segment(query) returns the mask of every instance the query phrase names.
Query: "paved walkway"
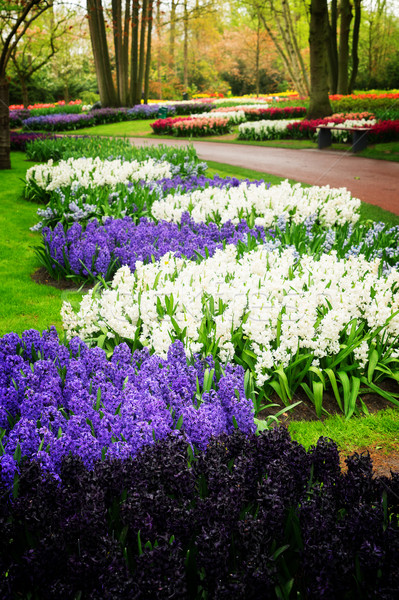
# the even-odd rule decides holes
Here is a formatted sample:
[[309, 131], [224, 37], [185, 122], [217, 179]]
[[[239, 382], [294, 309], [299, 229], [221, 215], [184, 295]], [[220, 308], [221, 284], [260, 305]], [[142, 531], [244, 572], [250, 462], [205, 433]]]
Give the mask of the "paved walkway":
[[[326, 150], [311, 149], [297, 150], [212, 142], [194, 141], [193, 145], [201, 159], [224, 163], [247, 168], [314, 185], [329, 185], [333, 187], [345, 187], [350, 190], [353, 196], [399, 215], [399, 163], [358, 157], [349, 151], [345, 153]], [[162, 143], [168, 145], [186, 145], [188, 140], [130, 138], [135, 145], [148, 145]]]

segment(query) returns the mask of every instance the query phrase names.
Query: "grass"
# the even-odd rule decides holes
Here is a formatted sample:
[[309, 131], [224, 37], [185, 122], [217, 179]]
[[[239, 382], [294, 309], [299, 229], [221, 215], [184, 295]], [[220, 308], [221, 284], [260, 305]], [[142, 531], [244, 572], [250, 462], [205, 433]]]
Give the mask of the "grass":
[[29, 232], [29, 228], [37, 222], [37, 205], [23, 200], [22, 196], [23, 184], [22, 179], [25, 175], [26, 169], [34, 163], [26, 163], [24, 154], [19, 152], [12, 152], [12, 170], [6, 171], [0, 171], [0, 203], [1, 207], [0, 218], [0, 296], [2, 300], [0, 306], [0, 335], [13, 331], [20, 333], [26, 329], [33, 328], [41, 330], [53, 324], [61, 331], [60, 309], [62, 304], [62, 292], [53, 288], [37, 284], [31, 280], [31, 275], [38, 266], [33, 248], [40, 243], [40, 234]]
[[308, 448], [316, 443], [321, 435], [335, 440], [339, 448], [349, 453], [368, 447], [377, 449], [387, 453], [399, 450], [399, 413], [397, 409], [390, 408], [367, 416], [356, 417], [346, 421], [344, 416], [336, 415], [330, 417], [323, 421], [293, 421], [289, 423], [288, 429], [292, 438]]

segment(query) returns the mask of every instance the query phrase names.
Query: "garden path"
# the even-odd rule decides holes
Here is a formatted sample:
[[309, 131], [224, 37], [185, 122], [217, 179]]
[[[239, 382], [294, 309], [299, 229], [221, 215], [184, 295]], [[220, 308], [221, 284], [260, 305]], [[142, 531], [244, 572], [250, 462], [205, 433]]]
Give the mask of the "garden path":
[[[216, 142], [196, 141], [192, 143], [201, 159], [219, 162], [263, 172], [313, 185], [329, 185], [333, 187], [346, 187], [352, 195], [368, 203], [376, 205], [399, 216], [399, 163], [365, 158], [354, 155], [350, 152], [341, 152], [330, 150], [307, 149], [299, 150]], [[168, 139], [163, 138], [157, 139], [129, 138], [136, 145], [147, 145], [161, 143], [168, 145], [186, 145], [188, 140]]]

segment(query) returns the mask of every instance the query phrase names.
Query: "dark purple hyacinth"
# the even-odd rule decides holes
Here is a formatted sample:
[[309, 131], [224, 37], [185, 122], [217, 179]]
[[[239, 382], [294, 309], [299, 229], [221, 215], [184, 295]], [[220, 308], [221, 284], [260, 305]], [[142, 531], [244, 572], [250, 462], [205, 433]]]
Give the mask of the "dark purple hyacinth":
[[213, 366], [212, 358], [205, 360], [195, 357], [191, 363], [187, 360], [182, 343], [176, 342], [170, 346], [167, 359], [149, 355], [148, 349], [132, 353], [126, 344], [117, 345], [111, 360], [107, 359], [105, 351], [99, 348], [90, 349], [76, 337], [67, 347], [60, 343], [56, 330], [52, 328], [41, 335], [35, 330], [28, 330], [20, 337], [11, 332], [0, 339], [0, 427], [6, 430], [2, 440], [3, 455], [0, 460], [3, 475], [10, 483], [18, 466], [18, 456], [37, 459], [46, 469], [58, 475], [62, 457], [70, 454], [79, 456], [88, 467], [105, 457], [124, 458], [135, 456], [141, 448], [173, 432], [185, 434], [189, 442], [198, 449], [205, 449], [211, 436], [233, 431], [235, 426], [247, 433], [255, 430], [252, 402], [244, 397], [244, 371], [241, 366], [225, 365], [224, 374], [218, 378], [214, 372], [212, 390], [202, 393], [205, 369]]
[[10, 134], [10, 144], [11, 150], [25, 151], [26, 146], [29, 142], [34, 141], [38, 139], [56, 139], [57, 136], [55, 136], [49, 133], [40, 133], [32, 132], [18, 133], [11, 131]]
[[[9, 600], [16, 598], [134, 600], [224, 600], [294, 598], [310, 600], [396, 600], [399, 587], [399, 473], [393, 474], [392, 478], [374, 478], [369, 455], [355, 455], [347, 460], [348, 473], [341, 472], [337, 447], [332, 441], [323, 438], [308, 451], [291, 439], [286, 428], [277, 427], [258, 436], [237, 431], [210, 439], [206, 450], [194, 457], [183, 436], [169, 435], [144, 449], [133, 459], [104, 459], [88, 469], [77, 456], [63, 456], [57, 480], [36, 461], [22, 461], [15, 485], [7, 486], [0, 480], [0, 597]], [[0, 470], [7, 475], [11, 466], [3, 457]], [[289, 595], [275, 594], [282, 589], [289, 590]]]
[[100, 275], [110, 278], [115, 270], [123, 265], [128, 265], [133, 272], [136, 261], [149, 262], [153, 257], [157, 260], [170, 251], [194, 259], [198, 253], [205, 256], [207, 250], [210, 256], [225, 244], [236, 244], [241, 240], [246, 241], [248, 234], [264, 241], [265, 237], [264, 229], [260, 227], [251, 229], [244, 220], [237, 227], [230, 222], [225, 223], [219, 230], [216, 224], [194, 223], [188, 212], [182, 216], [181, 225], [164, 221], [156, 223], [144, 218], [136, 225], [130, 216], [120, 219], [108, 218], [103, 225], [95, 219], [89, 222], [85, 230], [78, 222], [67, 229], [59, 222], [53, 230], [45, 226], [42, 231], [46, 254], [55, 260], [72, 274], [88, 276], [90, 271], [94, 277]]

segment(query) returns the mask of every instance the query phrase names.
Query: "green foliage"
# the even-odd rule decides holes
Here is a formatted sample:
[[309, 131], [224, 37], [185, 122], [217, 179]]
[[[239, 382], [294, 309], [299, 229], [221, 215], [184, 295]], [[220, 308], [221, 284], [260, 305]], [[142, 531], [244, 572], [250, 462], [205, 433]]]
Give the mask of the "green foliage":
[[128, 139], [104, 137], [64, 136], [53, 139], [35, 140], [27, 144], [26, 154], [28, 159], [40, 162], [46, 162], [51, 159], [54, 161], [65, 160], [69, 158], [92, 157], [98, 157], [103, 160], [123, 157], [127, 160], [144, 161], [149, 158], [153, 158], [157, 160], [167, 160], [173, 164], [182, 164], [198, 160], [196, 151], [192, 145], [177, 148], [168, 146], [163, 144], [146, 147], [132, 145]]

